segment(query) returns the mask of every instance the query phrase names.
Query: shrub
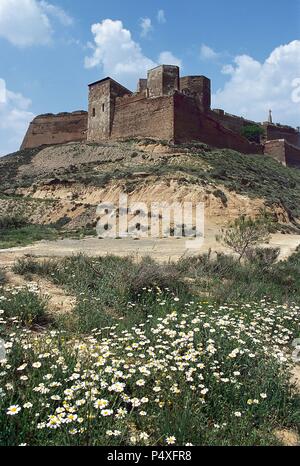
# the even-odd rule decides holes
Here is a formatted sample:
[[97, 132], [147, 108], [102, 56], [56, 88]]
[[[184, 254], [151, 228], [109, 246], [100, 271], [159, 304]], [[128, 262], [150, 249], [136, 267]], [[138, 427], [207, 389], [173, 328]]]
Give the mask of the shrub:
[[241, 135], [247, 138], [249, 141], [257, 143], [260, 143], [261, 136], [265, 135], [264, 130], [261, 126], [257, 125], [246, 125], [241, 131]]
[[18, 229], [24, 226], [26, 226], [27, 222], [24, 217], [23, 217], [19, 215], [11, 216], [13, 215], [7, 215], [9, 216], [4, 216], [0, 217], [0, 230]]
[[280, 252], [280, 248], [251, 248], [246, 251], [246, 257], [248, 261], [264, 268], [269, 268], [270, 267], [275, 263], [279, 256]]
[[269, 238], [270, 226], [270, 221], [265, 217], [261, 217], [257, 219], [253, 219], [242, 216], [229, 224], [227, 228], [221, 230], [221, 234], [216, 237], [218, 241], [227, 246], [239, 255], [239, 262], [244, 256], [248, 250], [260, 243], [266, 242]]
[[173, 264], [159, 264], [150, 258], [148, 257], [142, 259], [141, 263], [137, 265], [136, 269], [129, 279], [128, 287], [129, 289], [129, 293], [133, 298], [144, 293], [146, 289], [158, 288], [162, 290], [167, 288], [172, 291], [178, 292], [187, 291], [187, 288], [183, 281], [179, 270]]
[[6, 282], [6, 278], [5, 273], [4, 271], [0, 269], [0, 286], [4, 284]]
[[219, 198], [224, 206], [227, 207], [228, 201], [228, 199], [225, 193], [219, 189], [218, 189], [214, 191], [213, 194], [216, 198]]
[[31, 326], [35, 324], [45, 323], [47, 302], [46, 298], [40, 297], [35, 291], [31, 291], [29, 287], [12, 292], [8, 291], [4, 293], [4, 300], [1, 300], [1, 307], [4, 312], [4, 316], [10, 318], [16, 318], [23, 324], [27, 326]]
[[55, 269], [57, 264], [55, 260], [47, 260], [39, 261], [31, 257], [24, 257], [17, 259], [13, 266], [13, 272], [22, 275], [39, 275], [44, 276], [51, 275]]

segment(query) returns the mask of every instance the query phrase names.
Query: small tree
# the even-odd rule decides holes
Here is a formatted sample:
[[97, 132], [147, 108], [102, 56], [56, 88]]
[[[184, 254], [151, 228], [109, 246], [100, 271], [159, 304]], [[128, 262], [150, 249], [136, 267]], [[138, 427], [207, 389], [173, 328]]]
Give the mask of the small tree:
[[247, 138], [249, 141], [257, 143], [260, 143], [261, 136], [265, 135], [264, 134], [264, 130], [261, 126], [257, 125], [248, 125], [244, 127], [243, 127], [241, 131], [241, 135]]
[[229, 224], [227, 228], [221, 230], [221, 234], [216, 237], [217, 240], [230, 248], [239, 255], [239, 263], [246, 253], [255, 246], [260, 243], [267, 242], [270, 237], [271, 222], [265, 215], [257, 219], [253, 219], [245, 216], [242, 216]]

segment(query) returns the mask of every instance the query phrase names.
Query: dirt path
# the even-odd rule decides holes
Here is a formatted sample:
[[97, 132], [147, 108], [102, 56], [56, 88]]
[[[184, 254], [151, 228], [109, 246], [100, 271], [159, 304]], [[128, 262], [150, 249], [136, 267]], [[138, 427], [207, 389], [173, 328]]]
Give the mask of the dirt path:
[[[0, 250], [0, 266], [10, 266], [15, 260], [15, 259], [24, 255], [31, 255], [39, 257], [63, 257], [75, 254], [83, 253], [89, 256], [100, 256], [109, 254], [113, 254], [122, 256], [133, 255], [139, 257], [149, 255], [156, 260], [161, 261], [177, 260], [184, 255], [195, 255], [207, 252], [211, 249], [214, 252], [230, 252], [215, 240], [218, 230], [214, 228], [208, 228], [202, 247], [187, 249], [186, 244], [193, 245], [195, 241], [191, 240], [169, 238], [165, 239], [145, 239], [135, 240], [131, 238], [121, 239], [100, 239], [93, 237], [89, 237], [81, 240], [67, 239], [55, 241], [42, 241], [30, 246], [19, 248]], [[272, 236], [269, 246], [274, 247], [280, 247], [281, 251], [280, 258], [284, 259], [291, 255], [300, 244], [300, 235], [290, 235], [276, 234]]]

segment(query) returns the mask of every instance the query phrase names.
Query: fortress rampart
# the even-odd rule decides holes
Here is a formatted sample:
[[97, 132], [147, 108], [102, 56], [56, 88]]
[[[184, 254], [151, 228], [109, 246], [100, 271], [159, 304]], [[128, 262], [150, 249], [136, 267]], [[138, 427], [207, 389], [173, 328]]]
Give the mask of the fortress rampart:
[[49, 145], [60, 144], [75, 141], [85, 141], [87, 133], [88, 115], [87, 111], [77, 111], [72, 113], [46, 114], [38, 116], [31, 122], [22, 144], [21, 149], [32, 148], [44, 145]]
[[[73, 141], [101, 142], [107, 140], [116, 140], [133, 137], [149, 137], [159, 140], [164, 140], [175, 144], [184, 142], [199, 141], [218, 148], [229, 148], [244, 153], [264, 154], [264, 146], [267, 153], [283, 163], [297, 165], [298, 154], [297, 147], [300, 151], [300, 132], [293, 128], [269, 122], [259, 123], [226, 113], [220, 109], [211, 110], [211, 81], [203, 75], [180, 77], [179, 67], [170, 65], [162, 65], [148, 71], [147, 77], [139, 80], [136, 93], [131, 91], [109, 77], [97, 81], [89, 85], [89, 99], [88, 112], [61, 113], [57, 115], [47, 114], [36, 117], [30, 125], [22, 145], [22, 149], [36, 147], [42, 145], [61, 144]], [[257, 125], [264, 129], [260, 144], [251, 142], [242, 135], [243, 127]], [[270, 141], [283, 140], [287, 143], [270, 144]], [[279, 155], [283, 150], [285, 155]]]

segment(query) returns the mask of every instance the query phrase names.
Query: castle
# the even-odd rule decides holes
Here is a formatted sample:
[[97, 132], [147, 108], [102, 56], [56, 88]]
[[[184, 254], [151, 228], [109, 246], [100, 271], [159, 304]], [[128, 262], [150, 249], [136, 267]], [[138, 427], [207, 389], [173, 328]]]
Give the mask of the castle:
[[[269, 154], [285, 165], [300, 167], [300, 132], [292, 127], [273, 124], [271, 115], [268, 122], [262, 123], [253, 122], [237, 116], [228, 114], [219, 109], [211, 110], [211, 82], [206, 76], [192, 76], [180, 77], [179, 67], [170, 65], [162, 65], [148, 71], [147, 79], [139, 79], [136, 93], [131, 91], [109, 77], [100, 80], [89, 85], [89, 101], [88, 112], [80, 111], [71, 113], [47, 114], [36, 117], [31, 123], [20, 149], [32, 148], [44, 145], [60, 144], [77, 141], [93, 143], [99, 143], [106, 140], [119, 140], [127, 138], [146, 137], [167, 141], [175, 144], [194, 141], [199, 141], [218, 148], [227, 148], [250, 154]], [[251, 142], [242, 135], [244, 127], [259, 125], [262, 129], [259, 141]]]

